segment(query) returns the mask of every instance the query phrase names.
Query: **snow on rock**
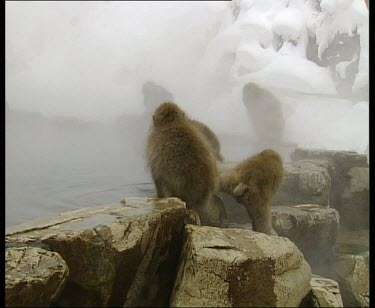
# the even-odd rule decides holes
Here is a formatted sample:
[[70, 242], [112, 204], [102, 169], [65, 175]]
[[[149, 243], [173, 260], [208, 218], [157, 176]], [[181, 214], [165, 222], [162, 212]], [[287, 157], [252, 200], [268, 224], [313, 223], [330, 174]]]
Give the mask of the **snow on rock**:
[[[221, 85], [217, 82], [218, 93], [221, 88], [227, 87], [231, 88], [231, 93], [227, 93], [226, 97], [216, 95], [214, 102], [217, 117], [224, 113], [228, 123], [236, 123], [236, 133], [250, 134], [246, 127], [229, 118], [228, 113], [224, 109], [231, 105], [238, 107], [242, 104], [242, 86], [248, 82], [254, 82], [276, 93], [282, 102], [284, 111], [287, 105], [292, 107], [285, 122], [285, 133], [290, 141], [299, 143], [301, 146], [343, 150], [365, 151], [368, 144], [368, 111], [365, 104], [355, 105], [348, 99], [337, 99], [340, 82], [347, 79], [349, 87], [354, 81], [353, 90], [365, 93], [368, 88], [369, 72], [369, 33], [368, 10], [363, 0], [324, 0], [320, 1], [306, 0], [233, 0], [239, 11], [233, 15], [232, 23], [222, 29], [212, 41], [208, 43], [205, 58], [209, 60], [212, 68], [221, 67], [219, 71], [215, 69], [211, 70], [214, 78], [225, 76], [226, 82]], [[334, 57], [335, 46], [331, 47], [338, 34], [349, 39], [344, 43], [345, 52], [349, 53], [354, 36], [360, 36], [360, 51], [353, 56], [343, 53], [340, 58]], [[312, 37], [317, 46], [315, 57], [307, 59], [306, 50], [309, 42]], [[325, 51], [329, 51], [331, 58], [320, 61], [314, 59], [324, 58]], [[367, 101], [366, 95], [360, 95], [357, 101]], [[357, 60], [359, 73], [356, 75]], [[240, 113], [232, 110], [231, 115]]]
[[[263, 69], [274, 59], [274, 51], [267, 49], [262, 49], [259, 45], [251, 44], [245, 44], [247, 45], [242, 45], [237, 49], [236, 54], [236, 59], [235, 68], [239, 69], [244, 68], [246, 73], [254, 72]], [[241, 75], [241, 71], [237, 71], [238, 75]]]
[[337, 0], [321, 0], [320, 5], [321, 8], [323, 12], [334, 13], [337, 8]]
[[281, 36], [285, 40], [291, 40], [298, 41], [302, 33], [305, 29], [305, 21], [300, 11], [294, 8], [286, 8], [281, 10], [274, 20], [272, 27], [273, 31], [277, 34]]

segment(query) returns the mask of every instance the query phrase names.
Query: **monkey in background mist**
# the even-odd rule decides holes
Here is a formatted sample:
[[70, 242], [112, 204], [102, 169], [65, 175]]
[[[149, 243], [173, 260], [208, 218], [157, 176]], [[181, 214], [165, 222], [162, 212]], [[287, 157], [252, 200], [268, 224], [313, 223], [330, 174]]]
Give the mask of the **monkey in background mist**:
[[173, 97], [172, 93], [171, 93], [163, 87], [151, 81], [148, 81], [143, 84], [142, 89], [144, 100], [143, 102], [147, 113], [153, 113], [157, 106], [164, 102], [170, 102], [174, 101], [174, 97]]
[[279, 154], [273, 150], [267, 149], [254, 156], [247, 159], [240, 163], [231, 170], [221, 175], [220, 184], [222, 190], [232, 195], [240, 203], [244, 205], [252, 221], [253, 230], [264, 233], [273, 235], [277, 235], [272, 226], [271, 210], [270, 205], [270, 201], [277, 191], [283, 179], [283, 163]]
[[222, 210], [215, 201], [214, 195], [217, 191], [219, 184], [219, 180], [215, 157], [207, 141], [198, 131], [193, 125], [190, 120], [180, 108], [175, 104], [171, 102], [165, 102], [156, 109], [153, 115], [153, 123], [151, 127], [147, 142], [146, 153], [147, 160], [156, 189], [158, 198], [165, 197], [177, 197], [184, 201], [188, 209], [192, 209], [198, 213], [202, 224], [216, 226], [221, 226], [220, 218]]
[[250, 119], [253, 125], [256, 136], [259, 142], [267, 145], [268, 146], [279, 144], [283, 142], [283, 135], [284, 125], [282, 107], [280, 100], [270, 92], [254, 83], [250, 82], [243, 87], [242, 96], [243, 103], [246, 107]]

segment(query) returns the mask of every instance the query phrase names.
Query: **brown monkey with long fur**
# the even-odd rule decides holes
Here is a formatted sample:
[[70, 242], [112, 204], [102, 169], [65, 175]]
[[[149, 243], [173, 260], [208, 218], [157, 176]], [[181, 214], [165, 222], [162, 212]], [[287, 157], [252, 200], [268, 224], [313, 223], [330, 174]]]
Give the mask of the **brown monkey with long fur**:
[[245, 160], [232, 169], [221, 176], [221, 189], [226, 192], [234, 196], [236, 200], [244, 205], [249, 215], [252, 220], [253, 230], [269, 234], [276, 234], [272, 226], [270, 202], [272, 198], [278, 189], [283, 179], [283, 163], [279, 154], [273, 150], [267, 149], [252, 157]]
[[206, 125], [199, 121], [191, 119], [192, 120], [190, 120], [194, 127], [196, 127], [201, 134], [206, 138], [210, 146], [213, 151], [214, 155], [218, 161], [222, 162], [223, 161], [223, 157], [220, 152], [220, 143], [217, 137], [213, 131]]
[[[188, 209], [193, 209], [199, 214], [202, 224], [216, 225], [210, 216], [218, 208], [214, 206], [213, 197], [218, 188], [218, 173], [215, 159], [208, 143], [191, 123], [189, 118], [185, 114], [175, 103], [167, 102], [160, 105], [155, 111], [153, 115], [153, 124], [151, 127], [147, 143], [146, 153], [148, 165], [157, 191], [157, 197], [177, 197], [183, 200], [186, 204]], [[215, 216], [221, 216], [217, 212]]]

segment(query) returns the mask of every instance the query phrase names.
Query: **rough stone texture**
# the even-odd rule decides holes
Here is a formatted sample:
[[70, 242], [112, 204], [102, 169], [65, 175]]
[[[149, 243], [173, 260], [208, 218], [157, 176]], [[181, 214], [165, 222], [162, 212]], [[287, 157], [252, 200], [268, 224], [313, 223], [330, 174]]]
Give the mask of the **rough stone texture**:
[[318, 160], [315, 161], [311, 160], [303, 160], [284, 164], [284, 179], [278, 191], [272, 200], [271, 205], [296, 205], [306, 203], [316, 204], [328, 206], [331, 186], [331, 179], [325, 163]]
[[66, 262], [70, 271], [70, 277], [56, 305], [65, 306], [164, 306], [168, 304], [171, 290], [176, 275], [178, 259], [181, 247], [184, 219], [191, 221], [184, 203], [176, 198], [155, 199], [137, 198], [127, 198], [121, 203], [93, 207], [65, 213], [49, 219], [43, 219], [9, 229], [6, 239], [8, 246], [21, 244], [38, 245], [43, 245], [50, 250], [58, 252]]
[[369, 251], [358, 255], [344, 254], [337, 255], [334, 265], [334, 279], [338, 281], [340, 288], [343, 301], [345, 307], [369, 307]]
[[58, 253], [52, 252], [36, 247], [21, 247], [17, 248], [7, 248], [5, 254], [5, 260], [6, 268], [5, 277], [6, 285], [5, 289], [6, 295], [5, 302], [7, 307], [48, 307], [51, 303], [60, 293], [66, 281], [69, 271], [65, 262]]
[[369, 227], [369, 168], [365, 167], [352, 167], [348, 172], [348, 183], [344, 190], [342, 197], [342, 201], [340, 209], [340, 213], [342, 218], [342, 222], [348, 227], [352, 229], [361, 229]]
[[348, 170], [353, 167], [368, 167], [366, 155], [362, 154], [358, 154], [357, 152], [351, 151], [339, 151], [331, 150], [313, 149], [309, 149], [297, 148], [291, 155], [291, 159], [294, 161], [305, 159], [311, 159], [311, 158], [329, 161], [333, 163], [336, 166], [340, 166], [343, 170]]
[[300, 307], [343, 307], [343, 304], [338, 283], [334, 280], [322, 277], [316, 275], [312, 275], [311, 284], [311, 290], [304, 300], [301, 303]]
[[341, 198], [347, 184], [347, 174], [350, 169], [354, 167], [368, 167], [367, 158], [366, 154], [361, 154], [351, 151], [340, 151], [298, 148], [291, 154], [291, 158], [293, 161], [304, 160], [315, 160], [326, 161], [330, 166], [328, 169], [331, 179], [332, 184], [330, 198], [330, 206], [339, 209], [342, 202]]
[[267, 235], [249, 230], [235, 229], [223, 229], [212, 227], [189, 225], [185, 227], [184, 244], [179, 270], [171, 300], [170, 305], [176, 307], [203, 306], [219, 307], [223, 306], [270, 307], [290, 307], [297, 306], [310, 290], [311, 269], [296, 246], [287, 238]]
[[287, 237], [294, 242], [309, 263], [314, 273], [325, 274], [327, 269], [326, 268], [333, 260], [333, 248], [336, 241], [339, 225], [339, 215], [337, 210], [313, 204], [303, 204], [305, 205], [287, 206], [276, 206], [272, 207], [272, 220], [273, 226], [278, 235]]

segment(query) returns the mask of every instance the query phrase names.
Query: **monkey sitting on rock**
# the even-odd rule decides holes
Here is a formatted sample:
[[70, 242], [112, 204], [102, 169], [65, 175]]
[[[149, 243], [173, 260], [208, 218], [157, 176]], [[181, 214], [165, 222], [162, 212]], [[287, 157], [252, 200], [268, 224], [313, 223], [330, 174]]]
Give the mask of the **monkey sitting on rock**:
[[240, 203], [244, 205], [249, 215], [252, 220], [253, 230], [271, 235], [277, 235], [272, 226], [270, 202], [272, 198], [278, 189], [283, 179], [283, 163], [279, 154], [273, 150], [267, 149], [254, 156], [247, 159], [240, 163], [231, 170], [222, 174], [220, 182], [221, 186], [221, 190], [231, 195]]
[[214, 154], [207, 140], [195, 127], [183, 111], [175, 103], [169, 102], [165, 102], [156, 109], [153, 115], [153, 119], [147, 142], [146, 153], [147, 161], [153, 180], [155, 184], [158, 198], [165, 197], [177, 197], [184, 201], [188, 209], [196, 211], [200, 218], [202, 225], [221, 226], [220, 216], [222, 210], [214, 198], [219, 186], [219, 178]]

